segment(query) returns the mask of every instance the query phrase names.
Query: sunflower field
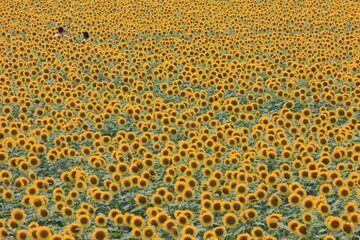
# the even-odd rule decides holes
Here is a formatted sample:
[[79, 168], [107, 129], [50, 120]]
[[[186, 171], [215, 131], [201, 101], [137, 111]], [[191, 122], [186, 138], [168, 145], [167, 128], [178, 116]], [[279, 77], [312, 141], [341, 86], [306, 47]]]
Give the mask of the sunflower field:
[[[117, 239], [244, 240], [358, 240], [360, 234], [360, 1], [351, 0], [80, 0], [2, 0], [0, 7], [0, 239], [19, 240], [113, 240]], [[71, 32], [71, 37], [66, 39], [55, 35], [59, 26]], [[88, 31], [91, 39], [82, 42], [81, 33]]]

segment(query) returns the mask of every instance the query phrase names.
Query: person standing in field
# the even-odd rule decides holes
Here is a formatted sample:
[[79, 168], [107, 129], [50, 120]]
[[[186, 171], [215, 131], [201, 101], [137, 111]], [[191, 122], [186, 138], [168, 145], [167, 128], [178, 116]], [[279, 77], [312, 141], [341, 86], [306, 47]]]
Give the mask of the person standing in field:
[[82, 33], [83, 35], [83, 41], [86, 41], [90, 39], [89, 33], [88, 32], [84, 32]]
[[58, 27], [58, 31], [55, 35], [55, 37], [58, 36], [62, 36], [64, 38], [70, 38], [71, 36], [68, 30], [63, 28], [64, 27]]

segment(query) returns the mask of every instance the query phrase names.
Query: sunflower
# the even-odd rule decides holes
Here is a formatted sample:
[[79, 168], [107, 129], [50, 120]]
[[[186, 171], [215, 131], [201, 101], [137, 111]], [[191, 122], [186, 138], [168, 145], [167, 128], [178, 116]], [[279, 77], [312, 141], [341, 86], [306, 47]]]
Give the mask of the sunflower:
[[300, 204], [302, 198], [299, 194], [295, 193], [293, 193], [289, 195], [288, 200], [288, 201], [292, 206], [296, 206]]
[[60, 201], [61, 202], [56, 202], [55, 205], [55, 210], [59, 212], [61, 212], [62, 209], [65, 205], [65, 203]]
[[290, 232], [291, 232], [295, 233], [297, 228], [300, 224], [300, 222], [296, 220], [291, 220], [293, 221], [290, 221], [287, 225], [288, 228]]
[[151, 197], [151, 202], [154, 206], [161, 207], [164, 203], [162, 196], [156, 193]]
[[15, 193], [10, 190], [4, 190], [2, 194], [2, 196], [4, 200], [9, 202], [13, 200], [15, 196], [14, 194]]
[[88, 176], [88, 179], [87, 179], [89, 183], [92, 187], [96, 187], [99, 183], [99, 179], [98, 176], [94, 175], [92, 175]]
[[24, 221], [25, 221], [27, 215], [26, 214], [22, 209], [16, 208], [16, 209], [12, 211], [11, 215], [15, 222], [16, 221], [18, 223], [20, 223]]
[[349, 217], [349, 221], [355, 224], [359, 224], [360, 222], [360, 214], [358, 213], [350, 213], [348, 219]]
[[68, 195], [71, 199], [76, 200], [79, 196], [79, 192], [75, 190], [71, 190]]
[[134, 239], [141, 239], [142, 237], [142, 231], [140, 229], [136, 228], [134, 228], [133, 230], [132, 228], [131, 234]]
[[[29, 236], [28, 235], [27, 231], [23, 229], [19, 230], [18, 230], [16, 234], [16, 239], [19, 240], [27, 240]], [[0, 237], [1, 239], [1, 235]]]
[[267, 225], [270, 230], [275, 230], [279, 228], [280, 226], [279, 220], [277, 218], [267, 217], [266, 220]]
[[183, 190], [182, 194], [183, 198], [188, 201], [193, 199], [195, 195], [194, 191], [193, 190], [193, 189], [187, 187]]
[[186, 225], [182, 230], [182, 234], [184, 235], [188, 234], [186, 235], [192, 235], [190, 236], [196, 237], [198, 233], [198, 231], [196, 227], [191, 225]]
[[249, 240], [253, 239], [252, 235], [245, 233], [241, 234], [238, 234], [236, 238], [236, 240]]
[[180, 214], [180, 215], [176, 217], [177, 223], [181, 226], [186, 226], [189, 221], [186, 215], [182, 214]]
[[83, 215], [90, 215], [89, 211], [87, 209], [83, 208], [79, 208], [76, 212], [76, 218], [78, 218]]
[[46, 204], [43, 198], [39, 196], [31, 196], [31, 205], [36, 208], [39, 208], [45, 206]]
[[45, 220], [47, 220], [49, 216], [49, 210], [47, 208], [41, 207], [37, 209], [37, 215], [40, 219]]
[[233, 202], [231, 202], [231, 206], [232, 210], [233, 211], [237, 213], [238, 213], [242, 210], [243, 204], [239, 202], [235, 201]]
[[171, 233], [172, 229], [176, 229], [177, 228], [176, 223], [176, 221], [172, 219], [168, 219], [163, 225], [164, 230]]
[[214, 221], [214, 216], [211, 212], [207, 211], [205, 213], [201, 214], [199, 218], [200, 222], [203, 226], [209, 226], [213, 225]]
[[81, 229], [81, 225], [77, 223], [73, 223], [67, 226], [67, 228], [68, 233], [69, 233], [73, 236], [78, 236], [82, 235], [83, 231], [83, 229]]
[[204, 231], [203, 238], [204, 239], [212, 239], [216, 238], [216, 235], [214, 231], [210, 230], [209, 230], [205, 232]]
[[142, 229], [144, 227], [145, 223], [143, 219], [144, 218], [142, 218], [139, 216], [135, 216], [131, 218], [131, 227], [133, 228], [137, 228]]
[[307, 227], [303, 224], [299, 224], [297, 227], [295, 232], [300, 236], [302, 237], [306, 237], [308, 236]]
[[248, 193], [250, 194], [246, 195], [246, 204], [255, 205], [257, 204], [257, 199], [255, 194], [253, 193]]
[[277, 207], [281, 206], [282, 202], [281, 198], [275, 194], [274, 194], [270, 196], [268, 200], [268, 204], [273, 208], [277, 208]]
[[102, 201], [106, 202], [110, 202], [112, 200], [112, 196], [110, 192], [103, 192], [102, 191], [101, 196]]
[[92, 240], [108, 240], [108, 238], [109, 234], [107, 229], [101, 228], [96, 228], [92, 233]]
[[3, 163], [8, 160], [8, 157], [7, 152], [0, 152], [0, 163]]
[[51, 235], [52, 235], [51, 230], [50, 228], [43, 226], [41, 227], [39, 227], [34, 230], [36, 230], [36, 234], [37, 238], [36, 239], [42, 240], [46, 240], [50, 239]]
[[213, 229], [213, 230], [215, 233], [217, 238], [223, 238], [225, 236], [226, 232], [226, 228], [224, 226], [220, 226]]
[[277, 185], [277, 191], [282, 195], [288, 195], [289, 193], [289, 186], [285, 183], [281, 183]]
[[174, 186], [174, 189], [176, 193], [181, 194], [184, 190], [186, 187], [186, 183], [181, 181], [177, 181]]
[[293, 192], [299, 194], [303, 199], [306, 195], [306, 190], [302, 188], [298, 188], [294, 190], [295, 191]]
[[321, 194], [326, 196], [331, 194], [332, 190], [332, 188], [330, 184], [324, 184], [320, 186], [319, 190]]
[[345, 210], [347, 214], [354, 213], [358, 211], [358, 207], [357, 203], [358, 202], [352, 201], [348, 203], [347, 203], [345, 207]]
[[50, 240], [63, 240], [63, 236], [59, 234], [55, 234], [51, 236]]
[[9, 235], [9, 234], [6, 230], [5, 228], [1, 227], [0, 230], [0, 239], [8, 239]]
[[87, 195], [91, 196], [94, 201], [97, 202], [101, 202], [102, 200], [102, 193], [103, 193], [100, 189], [96, 187], [96, 188], [89, 189], [87, 192]]
[[270, 185], [274, 185], [277, 184], [278, 180], [278, 176], [276, 174], [272, 173], [272, 174], [267, 175], [266, 179], [266, 183]]
[[194, 240], [196, 239], [192, 236], [188, 234], [183, 234], [181, 238], [179, 239], [182, 240]]
[[354, 233], [354, 225], [355, 224], [346, 222], [342, 224], [342, 227], [343, 233], [344, 231], [347, 236], [352, 236]]
[[82, 227], [86, 227], [90, 225], [91, 223], [91, 218], [89, 216], [85, 215], [80, 215], [77, 219], [77, 223]]
[[8, 219], [7, 224], [8, 228], [12, 230], [15, 229], [19, 227], [19, 223], [18, 223], [13, 219], [9, 218], [11, 219]]
[[74, 214], [74, 213], [73, 209], [69, 208], [70, 207], [63, 206], [61, 209], [61, 211], [62, 215], [66, 218], [73, 218]]
[[207, 186], [211, 189], [215, 189], [219, 186], [219, 182], [217, 178], [214, 177], [210, 177], [212, 178], [209, 178], [207, 182]]
[[145, 227], [142, 232], [142, 234], [145, 240], [149, 240], [156, 236], [156, 232], [154, 228], [150, 227]]
[[264, 237], [264, 240], [275, 240], [278, 238], [268, 235]]
[[130, 179], [128, 178], [124, 178], [126, 179], [121, 180], [121, 184], [123, 188], [127, 190], [131, 188], [133, 184], [132, 183]]
[[239, 184], [236, 186], [236, 190], [238, 194], [241, 194], [246, 195], [248, 191], [248, 186], [245, 184]]
[[252, 208], [245, 210], [244, 212], [246, 216], [247, 221], [254, 221], [258, 216], [258, 214], [256, 210]]
[[106, 217], [102, 215], [97, 215], [99, 216], [96, 216], [95, 220], [95, 224], [98, 226], [106, 226], [107, 224], [107, 219]]
[[119, 148], [120, 152], [123, 154], [128, 154], [131, 150], [130, 145], [126, 144], [121, 144]]
[[222, 201], [221, 203], [221, 207], [223, 210], [227, 212], [232, 210], [232, 206], [230, 202], [228, 201]]
[[313, 209], [315, 205], [315, 201], [314, 197], [310, 196], [306, 197], [302, 202], [302, 208], [305, 210], [311, 210]]
[[144, 189], [148, 187], [149, 183], [149, 181], [145, 178], [140, 178], [137, 183], [137, 187], [141, 188], [139, 189]]
[[344, 186], [345, 182], [346, 181], [342, 178], [337, 178], [333, 180], [333, 184], [336, 188], [340, 188], [340, 187]]
[[29, 231], [28, 232], [31, 237], [35, 239], [39, 238], [38, 237], [38, 235], [37, 228], [39, 227], [32, 227], [34, 228], [29, 228]]
[[349, 188], [345, 187], [340, 187], [342, 188], [339, 188], [338, 192], [338, 196], [343, 199], [345, 199], [349, 198], [351, 194], [351, 190]]
[[121, 211], [117, 209], [111, 209], [108, 214], [108, 216], [111, 220], [115, 220], [114, 219], [117, 215], [121, 214]]
[[302, 215], [302, 219], [304, 223], [309, 224], [312, 222], [314, 217], [313, 216], [311, 212], [304, 212]]
[[329, 217], [325, 220], [325, 222], [326, 226], [332, 231], [337, 231], [341, 230], [343, 222], [341, 219], [342, 218], [336, 217], [331, 216]]
[[326, 235], [323, 240], [336, 240], [336, 238], [334, 236], [330, 235]]
[[154, 227], [156, 229], [160, 228], [160, 225], [155, 217], [150, 217], [147, 222], [147, 225]]
[[224, 223], [225, 227], [230, 228], [234, 228], [238, 223], [238, 218], [235, 214], [231, 213], [226, 213], [223, 217], [223, 225]]
[[35, 168], [41, 165], [39, 164], [41, 163], [39, 158], [35, 156], [33, 156], [28, 159], [28, 163], [30, 167]]
[[115, 225], [120, 226], [124, 226], [125, 224], [125, 216], [122, 214], [118, 214], [116, 215], [115, 215], [113, 219], [111, 220], [113, 220]]
[[157, 214], [156, 217], [157, 222], [161, 225], [165, 223], [169, 218], [169, 217], [165, 212], [161, 212]]
[[259, 227], [256, 227], [251, 230], [251, 234], [254, 239], [262, 239], [265, 235], [265, 234], [263, 229]]

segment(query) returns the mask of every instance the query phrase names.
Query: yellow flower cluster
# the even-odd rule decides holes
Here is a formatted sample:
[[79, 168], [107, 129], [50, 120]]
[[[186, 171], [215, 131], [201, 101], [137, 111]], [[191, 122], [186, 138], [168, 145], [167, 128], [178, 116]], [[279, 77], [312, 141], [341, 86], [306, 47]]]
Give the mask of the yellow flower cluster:
[[[0, 66], [0, 239], [39, 240], [179, 239], [183, 240], [206, 239], [268, 240], [279, 239], [354, 239], [359, 236], [360, 162], [360, 58], [359, 1], [301, 1], [245, 0], [213, 1], [168, 0], [110, 1], [73, 0], [59, 1], [23, 0], [19, 1], [1, 1]], [[71, 37], [66, 39], [54, 36], [59, 25], [69, 30]], [[83, 31], [90, 32], [90, 40], [80, 40]]]

